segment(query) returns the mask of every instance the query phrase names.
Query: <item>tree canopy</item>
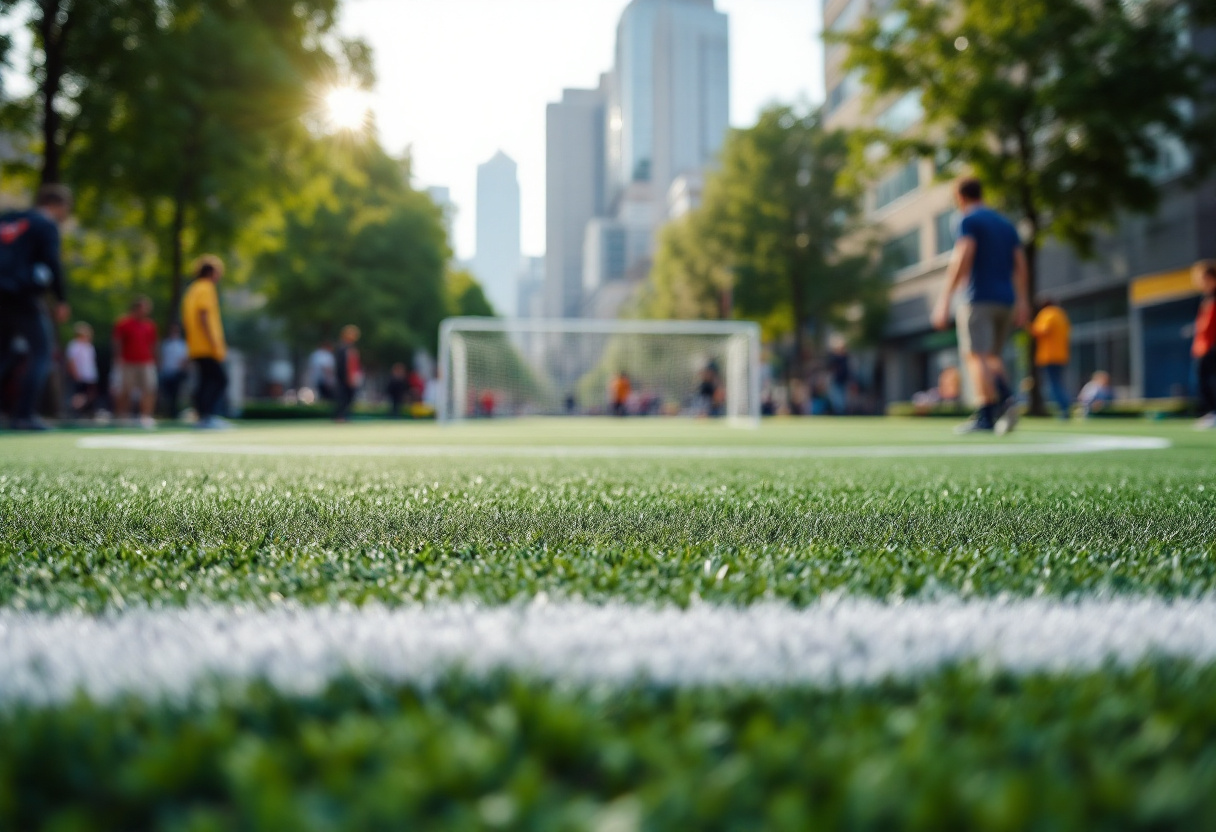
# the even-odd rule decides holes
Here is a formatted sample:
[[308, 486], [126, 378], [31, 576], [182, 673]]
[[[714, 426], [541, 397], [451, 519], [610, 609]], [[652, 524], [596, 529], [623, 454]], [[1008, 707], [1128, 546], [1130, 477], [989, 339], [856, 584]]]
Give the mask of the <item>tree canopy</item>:
[[0, 17], [33, 32], [30, 54], [3, 53], [13, 70], [29, 77], [33, 93], [4, 101], [0, 114], [9, 136], [24, 137], [29, 151], [6, 163], [7, 189], [28, 190], [38, 182], [66, 181], [77, 191], [80, 226], [67, 240], [75, 305], [100, 328], [138, 292], [153, 296], [167, 319], [174, 318], [188, 260], [209, 250], [228, 258], [231, 278], [266, 296], [268, 314], [277, 315], [289, 341], [303, 346], [349, 322], [361, 325], [369, 359], [398, 359], [418, 347], [433, 348], [439, 322], [454, 304], [479, 310], [475, 283], [453, 301], [445, 278], [451, 253], [434, 203], [411, 186], [408, 159], [395, 158], [381, 147], [371, 123], [362, 131], [338, 131], [325, 120], [325, 92], [341, 86], [369, 89], [375, 82], [370, 51], [362, 42], [341, 40], [335, 29], [340, 0], [0, 0]]
[[780, 106], [767, 109], [752, 128], [733, 131], [723, 150], [721, 166], [707, 181], [703, 205], [664, 231], [657, 257], [647, 309], [652, 315], [688, 318], [738, 317], [762, 320], [773, 334], [793, 334], [795, 343], [795, 366], [804, 359], [804, 332], [813, 325], [855, 332], [859, 322], [875, 317], [858, 313], [867, 306], [882, 306], [882, 291], [871, 253], [855, 241], [851, 254], [845, 242], [858, 231], [858, 196], [843, 186], [842, 175], [849, 159], [846, 135], [824, 129], [821, 114]]
[[[363, 330], [363, 349], [372, 363], [386, 364], [407, 358], [418, 348], [434, 349], [440, 323], [451, 311], [445, 272], [450, 253], [439, 208], [424, 194], [410, 187], [408, 163], [392, 158], [372, 142], [356, 147], [339, 137], [328, 141], [314, 162], [323, 166], [317, 173], [325, 190], [315, 203], [308, 199], [287, 210], [277, 242], [256, 261], [256, 273], [267, 276], [268, 312], [283, 321], [290, 344], [303, 349], [334, 335], [344, 324], [356, 324]], [[480, 291], [473, 283], [465, 292]]]
[[858, 73], [877, 101], [914, 96], [924, 114], [919, 124], [903, 135], [874, 131], [862, 136], [871, 160], [877, 143], [899, 156], [918, 155], [936, 158], [945, 171], [964, 165], [980, 177], [996, 199], [1023, 219], [1032, 256], [1042, 236], [1059, 238], [1085, 255], [1092, 251], [1095, 232], [1114, 223], [1123, 211], [1151, 211], [1160, 199], [1156, 175], [1173, 142], [1189, 147], [1195, 172], [1205, 170], [1212, 160], [1213, 111], [1198, 106], [1211, 66], [1190, 48], [1188, 4], [1155, 0], [957, 0], [951, 3], [894, 0], [884, 15], [865, 20], [854, 32], [830, 37], [850, 47], [845, 67]]

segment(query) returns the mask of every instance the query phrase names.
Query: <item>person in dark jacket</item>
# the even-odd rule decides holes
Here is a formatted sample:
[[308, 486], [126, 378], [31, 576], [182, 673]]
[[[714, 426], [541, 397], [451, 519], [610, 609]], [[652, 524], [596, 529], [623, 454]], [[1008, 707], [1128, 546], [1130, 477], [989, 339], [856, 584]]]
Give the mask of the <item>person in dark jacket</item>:
[[392, 366], [390, 378], [386, 387], [386, 391], [390, 404], [390, 414], [392, 418], [399, 418], [402, 413], [402, 409], [411, 393], [410, 379], [404, 363], [397, 363]]
[[[60, 226], [70, 217], [73, 201], [71, 191], [65, 185], [43, 185], [37, 192], [34, 209], [0, 215], [0, 255], [3, 265], [0, 271], [0, 388], [24, 358], [24, 374], [17, 386], [16, 402], [11, 415], [13, 429], [41, 431], [48, 428], [34, 413], [50, 371], [55, 342], [55, 324], [65, 322], [70, 315], [61, 256]], [[45, 302], [47, 292], [54, 296], [55, 304], [49, 312]]]
[[339, 348], [335, 352], [337, 391], [337, 405], [334, 418], [339, 422], [349, 422], [351, 410], [357, 393], [363, 382], [363, 372], [357, 344], [361, 336], [360, 329], [352, 324], [342, 328]]

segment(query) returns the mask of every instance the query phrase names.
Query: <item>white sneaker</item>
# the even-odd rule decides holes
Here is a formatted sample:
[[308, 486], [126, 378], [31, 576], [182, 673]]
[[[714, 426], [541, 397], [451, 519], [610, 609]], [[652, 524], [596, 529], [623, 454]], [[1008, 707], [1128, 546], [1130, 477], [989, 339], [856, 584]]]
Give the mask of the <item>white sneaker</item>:
[[1195, 422], [1194, 427], [1195, 430], [1209, 430], [1216, 429], [1216, 411], [1205, 415]]
[[210, 430], [217, 431], [230, 430], [234, 427], [229, 421], [217, 416], [212, 416], [196, 423], [196, 428], [204, 430]]

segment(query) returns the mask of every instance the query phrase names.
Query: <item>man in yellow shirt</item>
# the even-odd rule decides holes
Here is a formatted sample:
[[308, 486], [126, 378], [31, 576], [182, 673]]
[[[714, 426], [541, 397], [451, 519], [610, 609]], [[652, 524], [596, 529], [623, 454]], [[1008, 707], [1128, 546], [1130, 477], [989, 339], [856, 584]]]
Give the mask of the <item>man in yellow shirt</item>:
[[1047, 384], [1049, 394], [1057, 406], [1060, 418], [1067, 420], [1071, 413], [1071, 398], [1067, 392], [1064, 377], [1070, 358], [1070, 321], [1065, 311], [1052, 300], [1044, 298], [1040, 300], [1038, 312], [1030, 328], [1036, 343], [1035, 357], [1036, 364]]
[[228, 379], [223, 363], [227, 352], [220, 313], [217, 286], [225, 267], [219, 258], [208, 255], [199, 259], [194, 267], [195, 278], [184, 295], [181, 310], [182, 324], [186, 339], [188, 355], [196, 369], [195, 405], [198, 412], [198, 427], [202, 429], [218, 429], [227, 427], [227, 423], [216, 413], [227, 389]]

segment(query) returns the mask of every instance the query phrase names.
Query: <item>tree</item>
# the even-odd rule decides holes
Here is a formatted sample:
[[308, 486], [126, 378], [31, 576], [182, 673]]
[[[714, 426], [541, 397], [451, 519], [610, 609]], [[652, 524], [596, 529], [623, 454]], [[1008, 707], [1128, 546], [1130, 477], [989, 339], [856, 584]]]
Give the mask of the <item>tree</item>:
[[355, 147], [337, 136], [319, 143], [308, 164], [325, 166], [308, 172], [307, 178], [324, 182], [326, 191], [315, 200], [297, 203], [286, 212], [277, 242], [256, 261], [257, 285], [268, 295], [267, 312], [283, 321], [286, 338], [295, 349], [304, 350], [323, 338], [332, 338], [343, 324], [357, 324], [363, 331], [363, 349], [371, 364], [391, 364], [421, 348], [434, 351], [440, 323], [448, 314], [450, 300], [444, 274], [450, 254], [440, 211], [426, 195], [409, 187], [409, 163], [391, 158], [372, 140]]
[[858, 230], [858, 199], [842, 185], [842, 176], [849, 155], [846, 135], [825, 130], [819, 112], [802, 113], [782, 105], [764, 111], [754, 127], [733, 132], [724, 147], [720, 170], [707, 181], [704, 206], [665, 233], [658, 253], [649, 310], [653, 314], [687, 317], [747, 317], [764, 319], [777, 331], [792, 333], [795, 345], [792, 371], [800, 374], [806, 357], [805, 332], [814, 325], [847, 328], [856, 320], [859, 305], [881, 301], [878, 272], [868, 251], [862, 246], [846, 254], [845, 241]]
[[1032, 296], [1037, 284], [1037, 255], [1044, 238], [1058, 238], [1086, 257], [1093, 252], [1095, 231], [1111, 227], [1123, 212], [1149, 212], [1158, 205], [1159, 191], [1151, 171], [1167, 138], [1181, 139], [1193, 148], [1196, 173], [1206, 169], [1212, 157], [1213, 112], [1196, 109], [1208, 67], [1186, 44], [1187, 4], [1157, 0], [959, 0], [949, 3], [895, 0], [884, 17], [865, 20], [854, 32], [830, 37], [849, 46], [846, 69], [857, 70], [876, 99], [918, 94], [924, 115], [920, 125], [904, 136], [874, 131], [861, 136], [867, 154], [884, 145], [895, 157], [932, 156], [946, 170], [968, 167], [984, 182], [995, 201], [1020, 219], [1030, 268]]
[[495, 313], [492, 306], [486, 297], [483, 288], [469, 271], [462, 269], [448, 271], [445, 281], [448, 312], [454, 316], [492, 317]]
[[108, 115], [106, 122], [94, 121], [71, 166], [73, 180], [136, 197], [143, 206], [148, 228], [162, 244], [170, 280], [170, 310], [177, 309], [187, 249], [227, 247], [249, 218], [285, 194], [287, 151], [295, 144], [309, 141], [307, 119], [317, 108], [317, 90], [338, 72], [338, 60], [325, 49], [325, 39], [335, 21], [336, 0], [260, 0], [256, 3], [232, 3], [225, 0], [178, 0], [161, 4], [173, 10], [158, 17], [157, 27], [142, 44], [141, 79], [122, 77], [93, 99]]
[[320, 88], [346, 74], [370, 84], [370, 58], [365, 46], [333, 39], [338, 0], [259, 0], [255, 3], [201, 0], [0, 0], [0, 14], [24, 21], [35, 37], [28, 72], [38, 91], [27, 101], [12, 102], [4, 109], [8, 126], [40, 135], [38, 179], [71, 182], [81, 195], [82, 218], [87, 225], [104, 220], [103, 214], [129, 213], [128, 202], [138, 207], [142, 225], [155, 240], [160, 269], [170, 273], [167, 309], [171, 318], [177, 307], [188, 248], [227, 248], [255, 214], [282, 197], [284, 148], [309, 140], [307, 119], [317, 109]]
[[23, 16], [23, 23], [32, 35], [34, 48], [25, 72], [35, 84], [35, 92], [28, 100], [7, 102], [5, 126], [36, 132], [39, 138], [37, 178], [40, 183], [61, 182], [63, 162], [75, 140], [79, 138], [90, 111], [89, 103], [95, 92], [105, 88], [115, 76], [143, 64], [140, 48], [145, 45], [144, 34], [155, 29], [157, 17], [164, 6], [155, 0], [0, 0], [0, 17]]

